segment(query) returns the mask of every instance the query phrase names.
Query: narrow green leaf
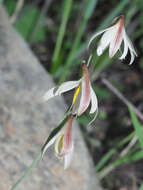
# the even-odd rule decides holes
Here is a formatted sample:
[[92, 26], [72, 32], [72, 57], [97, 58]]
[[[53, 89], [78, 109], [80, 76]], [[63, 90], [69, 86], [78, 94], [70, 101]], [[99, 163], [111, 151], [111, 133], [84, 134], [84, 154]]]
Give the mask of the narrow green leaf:
[[124, 156], [112, 163], [107, 166], [98, 173], [99, 178], [102, 179], [106, 176], [118, 166], [120, 166], [122, 164], [134, 162], [139, 160], [143, 159], [143, 151], [140, 151], [132, 154], [128, 154]]
[[103, 157], [98, 163], [96, 167], [96, 171], [99, 171], [108, 160], [112, 157], [115, 152], [116, 154], [116, 150], [115, 149], [111, 149], [110, 151], [106, 153]]
[[54, 74], [56, 71], [59, 64], [58, 61], [59, 56], [63, 40], [66, 28], [67, 22], [69, 18], [70, 13], [72, 5], [72, 0], [66, 0], [62, 3], [64, 3], [64, 7], [62, 13], [63, 11], [62, 19], [59, 31], [57, 40], [53, 56], [52, 61], [53, 64], [52, 65], [51, 72]]
[[[19, 20], [14, 24], [14, 27], [21, 33], [24, 38], [24, 39], [28, 41], [29, 37], [30, 39], [31, 32], [33, 28], [33, 24], [35, 23], [35, 19], [38, 19], [38, 17], [40, 14], [40, 10], [36, 8], [32, 7], [34, 8], [32, 8]], [[45, 36], [45, 28], [43, 27], [39, 27], [39, 28], [36, 35], [35, 36], [33, 40], [34, 41], [40, 41], [44, 40]], [[43, 20], [46, 18], [42, 17], [42, 21]], [[29, 5], [25, 5], [24, 8], [28, 6]]]
[[87, 23], [93, 12], [95, 8], [98, 1], [99, 0], [89, 0], [91, 1], [87, 1], [87, 3], [84, 9], [83, 19], [82, 19], [81, 23], [78, 28], [79, 28], [76, 35], [75, 40], [74, 40], [72, 48], [66, 61], [66, 63], [63, 70], [64, 71], [61, 76], [60, 81], [61, 82], [63, 82], [66, 78], [68, 72], [67, 72], [69, 68], [72, 63], [73, 58], [80, 44], [81, 40], [82, 37], [86, 27]]
[[136, 134], [137, 135], [139, 139], [140, 146], [143, 150], [143, 128], [139, 122], [134, 112], [130, 106], [128, 107], [130, 114], [133, 124]]

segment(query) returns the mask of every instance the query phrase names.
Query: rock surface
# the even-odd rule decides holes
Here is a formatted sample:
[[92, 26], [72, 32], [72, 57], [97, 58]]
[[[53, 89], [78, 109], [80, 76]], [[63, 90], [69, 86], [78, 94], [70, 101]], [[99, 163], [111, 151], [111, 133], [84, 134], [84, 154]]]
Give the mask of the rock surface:
[[[2, 6], [0, 9], [0, 93], [0, 170], [1, 181], [0, 184], [0, 190], [8, 190], [22, 175], [33, 160], [51, 131], [58, 123], [62, 117], [66, 107], [61, 97], [56, 98], [47, 103], [41, 102], [41, 97], [50, 87], [54, 86], [52, 79], [42, 67], [22, 38], [15, 31], [10, 25], [6, 14]], [[16, 188], [22, 190], [26, 189], [31, 190], [71, 190], [75, 189], [82, 190], [101, 190], [97, 181], [93, 165], [77, 125], [74, 122], [75, 150], [72, 163], [70, 169], [64, 171], [63, 167], [63, 163], [56, 158], [52, 147], [47, 151], [43, 158], [32, 171], [28, 177]]]

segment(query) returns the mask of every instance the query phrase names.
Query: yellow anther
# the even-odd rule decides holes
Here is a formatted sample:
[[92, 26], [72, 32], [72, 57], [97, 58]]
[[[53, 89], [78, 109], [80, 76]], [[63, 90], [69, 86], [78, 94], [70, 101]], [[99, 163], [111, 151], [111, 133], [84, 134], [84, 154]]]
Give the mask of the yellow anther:
[[62, 135], [61, 135], [58, 145], [58, 152], [60, 153], [62, 146], [64, 134]]
[[82, 85], [79, 85], [76, 90], [74, 94], [73, 101], [72, 103], [74, 104], [79, 93], [81, 86]]

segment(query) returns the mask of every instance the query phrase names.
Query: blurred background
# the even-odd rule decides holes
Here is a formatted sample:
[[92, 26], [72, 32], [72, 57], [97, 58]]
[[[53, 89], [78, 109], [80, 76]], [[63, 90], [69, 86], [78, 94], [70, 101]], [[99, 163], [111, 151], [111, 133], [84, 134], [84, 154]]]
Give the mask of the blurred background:
[[[143, 133], [142, 129], [143, 117], [143, 83], [143, 37], [143, 1], [141, 0], [88, 0], [0, 0], [5, 8], [9, 16], [10, 21], [14, 28], [20, 33], [31, 48], [43, 66], [51, 75], [56, 84], [69, 80], [75, 80], [81, 78], [81, 61], [88, 58], [90, 54], [87, 50], [87, 44], [89, 39], [95, 32], [108, 27], [116, 16], [123, 14], [125, 17], [125, 24], [126, 30], [136, 49], [138, 55], [133, 64], [129, 67], [130, 55], [122, 62], [118, 59], [120, 52], [111, 60], [108, 56], [108, 50], [101, 56], [97, 58], [96, 51], [98, 40], [95, 44], [95, 49], [94, 58], [90, 66], [90, 76], [92, 81], [92, 85], [97, 95], [99, 104], [99, 113], [95, 122], [89, 127], [85, 127], [91, 119], [88, 113], [78, 119], [82, 133], [92, 157], [99, 178], [103, 187], [110, 190], [132, 190], [143, 189]], [[66, 103], [70, 105], [73, 93], [64, 96]], [[134, 109], [128, 109], [129, 104]]]

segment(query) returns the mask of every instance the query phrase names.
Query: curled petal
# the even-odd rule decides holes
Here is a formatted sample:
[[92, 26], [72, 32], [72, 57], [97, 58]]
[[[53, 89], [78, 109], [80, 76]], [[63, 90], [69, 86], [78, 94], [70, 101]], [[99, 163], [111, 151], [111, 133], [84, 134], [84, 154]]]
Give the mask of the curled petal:
[[93, 114], [98, 108], [98, 104], [97, 97], [92, 87], [90, 85], [91, 95], [91, 105], [90, 114]]
[[90, 39], [88, 45], [88, 50], [93, 40], [98, 36], [104, 32], [110, 30], [110, 28], [114, 27], [112, 26], [113, 27], [109, 27], [94, 34]]
[[125, 34], [126, 36], [125, 31], [126, 30], [123, 31], [124, 35], [123, 33], [124, 39], [123, 37], [124, 43], [124, 48], [123, 53], [120, 57], [119, 59], [121, 59], [119, 60], [125, 59], [126, 56], [128, 52], [128, 43], [126, 41]]
[[85, 63], [83, 66], [84, 71], [84, 75], [82, 80], [82, 84], [80, 85], [82, 85], [81, 90], [81, 97], [79, 106], [77, 115], [79, 116], [83, 113], [85, 112], [88, 107], [90, 103], [91, 96], [90, 91], [90, 82], [88, 69]]
[[136, 57], [137, 55], [137, 54], [131, 41], [126, 33], [125, 34], [125, 39], [128, 45], [130, 51], [132, 51], [135, 55]]
[[81, 80], [77, 81], [70, 81], [62, 83], [59, 87], [55, 87], [51, 89], [44, 94], [43, 99], [45, 101], [47, 101], [52, 98], [56, 96], [61, 95], [61, 94], [70, 90], [78, 86]]
[[125, 38], [126, 42], [128, 45], [129, 50], [131, 55], [131, 60], [129, 64], [130, 66], [133, 62], [136, 55], [137, 57], [137, 54], [131, 41], [125, 32]]
[[124, 29], [124, 51], [122, 55], [119, 59], [124, 59], [126, 56], [128, 52], [128, 48], [129, 50], [131, 55], [131, 59], [129, 64], [130, 66], [133, 62], [136, 55], [137, 57], [137, 54], [131, 41], [127, 35]]
[[111, 41], [109, 49], [109, 54], [110, 58], [112, 58], [118, 50], [121, 45], [122, 39], [123, 41], [123, 36], [124, 22], [124, 18], [122, 17], [117, 23], [114, 27], [115, 27], [112, 33], [111, 32], [112, 38], [113, 40]]
[[130, 66], [133, 62], [135, 58], [135, 54], [132, 52], [130, 52], [131, 56], [131, 59], [129, 64]]

